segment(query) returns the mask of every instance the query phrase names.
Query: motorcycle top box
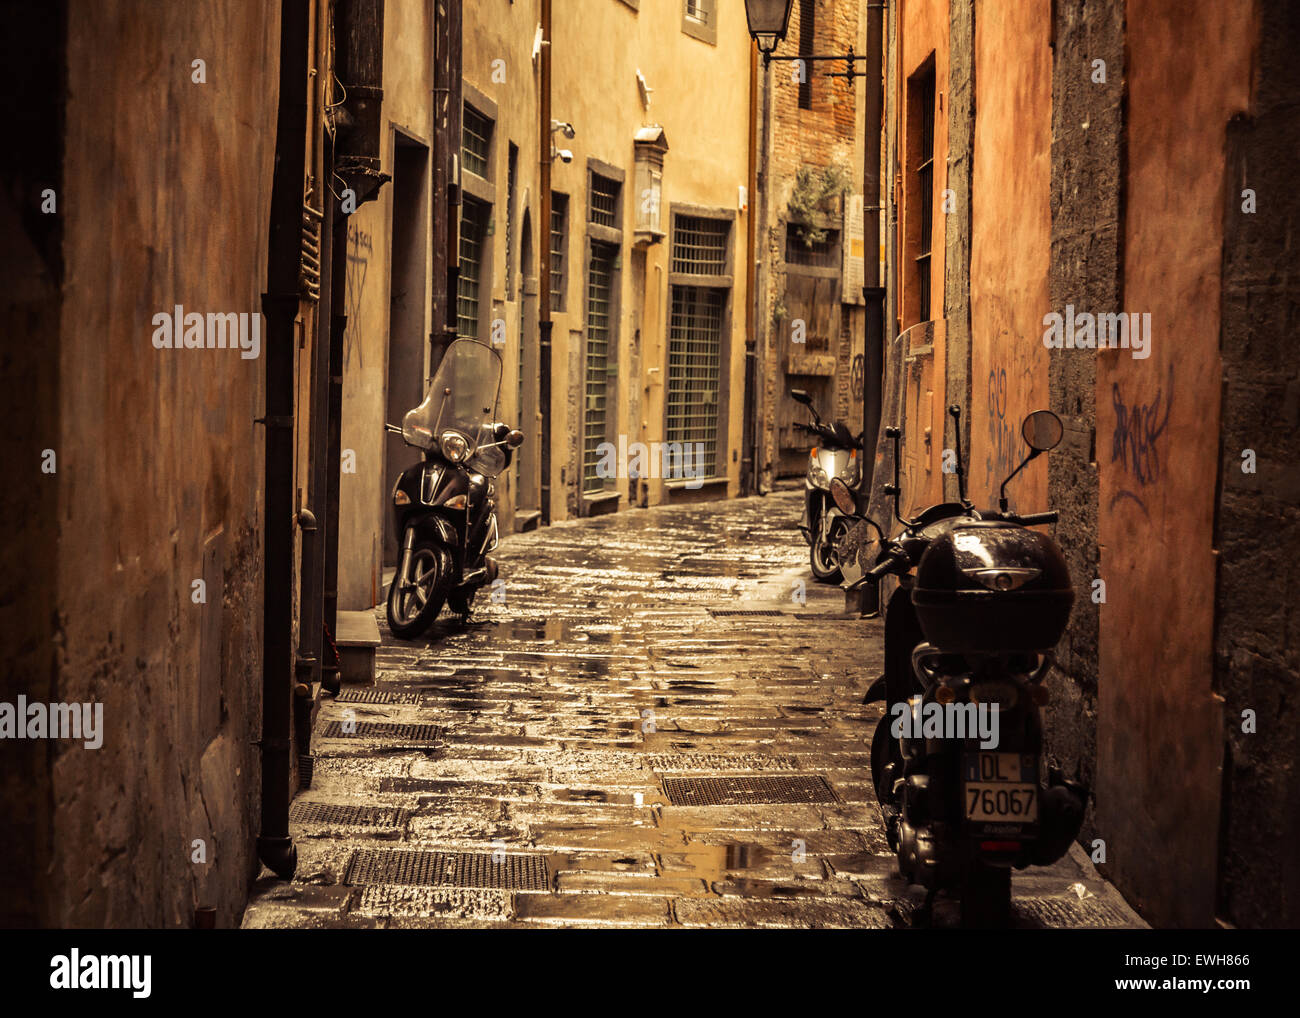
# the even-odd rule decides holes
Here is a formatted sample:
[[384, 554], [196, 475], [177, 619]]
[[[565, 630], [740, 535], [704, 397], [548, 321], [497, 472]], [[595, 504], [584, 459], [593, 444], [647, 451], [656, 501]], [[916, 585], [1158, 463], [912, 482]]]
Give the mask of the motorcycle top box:
[[961, 520], [931, 542], [917, 565], [911, 599], [926, 640], [949, 651], [961, 653], [998, 653], [1016, 650], [1048, 651], [1056, 645], [1067, 627], [1074, 596], [1065, 561], [1053, 542], [1045, 535], [1010, 522], [994, 520]]

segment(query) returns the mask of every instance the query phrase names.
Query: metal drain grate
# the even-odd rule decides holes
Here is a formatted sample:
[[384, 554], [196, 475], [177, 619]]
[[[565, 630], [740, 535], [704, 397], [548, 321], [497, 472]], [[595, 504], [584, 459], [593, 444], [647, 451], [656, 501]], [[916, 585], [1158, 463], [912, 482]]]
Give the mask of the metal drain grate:
[[714, 617], [786, 617], [786, 613], [779, 610], [744, 610], [710, 609], [710, 614]]
[[441, 728], [433, 724], [404, 723], [360, 722], [353, 723], [353, 731], [344, 731], [344, 722], [332, 721], [327, 723], [321, 734], [322, 738], [380, 738], [400, 742], [435, 742], [441, 737]]
[[299, 802], [294, 804], [290, 818], [293, 822], [343, 826], [400, 827], [404, 820], [404, 810], [394, 807]]
[[753, 776], [735, 776], [662, 778], [663, 786], [671, 804], [687, 806], [764, 804], [833, 803], [837, 801], [832, 790], [824, 778], [818, 775], [787, 775]]
[[392, 692], [369, 688], [347, 689], [334, 698], [334, 703], [393, 704], [415, 705], [420, 703], [420, 695], [413, 693]]
[[379, 850], [362, 849], [353, 854], [346, 868], [343, 883], [350, 885], [386, 884], [408, 886], [449, 886], [531, 891], [546, 891], [551, 888], [545, 857], [537, 855], [513, 855], [502, 852], [483, 853], [428, 851]]

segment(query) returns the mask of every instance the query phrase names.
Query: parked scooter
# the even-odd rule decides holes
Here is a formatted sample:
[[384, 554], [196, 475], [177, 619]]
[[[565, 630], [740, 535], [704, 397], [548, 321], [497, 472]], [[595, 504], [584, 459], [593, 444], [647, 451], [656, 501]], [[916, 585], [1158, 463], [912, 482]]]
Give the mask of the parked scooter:
[[423, 462], [406, 470], [397, 480], [391, 496], [401, 540], [401, 554], [387, 597], [387, 617], [392, 634], [408, 640], [426, 631], [446, 604], [457, 613], [468, 616], [476, 590], [496, 579], [497, 563], [488, 555], [498, 544], [494, 479], [509, 466], [513, 450], [524, 441], [523, 433], [494, 420], [502, 370], [500, 355], [486, 345], [468, 340], [458, 340], [449, 345], [421, 404], [407, 413], [401, 427], [385, 424], [386, 431], [402, 435], [405, 443], [423, 451]]
[[856, 487], [860, 478], [860, 464], [861, 432], [855, 440], [843, 422], [836, 421], [828, 425], [822, 422], [807, 391], [793, 388], [790, 392], [793, 399], [807, 407], [814, 417], [811, 425], [795, 423], [794, 428], [807, 432], [819, 441], [811, 450], [805, 482], [805, 508], [799, 528], [810, 546], [810, 565], [814, 578], [823, 583], [839, 583], [842, 579], [838, 549], [840, 541], [847, 533], [849, 521], [830, 498], [830, 481], [839, 477], [849, 488]]
[[[894, 482], [883, 490], [892, 497], [900, 532], [890, 541], [876, 522], [855, 515], [853, 494], [842, 481], [831, 481], [831, 492], [842, 512], [875, 528], [881, 549], [874, 565], [853, 586], [895, 575], [900, 582], [887, 604], [885, 619], [885, 673], [868, 691], [866, 702], [884, 700], [887, 709], [875, 732], [871, 748], [871, 772], [888, 839], [904, 878], [927, 889], [926, 913], [940, 889], [959, 893], [963, 926], [1003, 926], [1010, 922], [1010, 870], [1056, 862], [1079, 835], [1087, 791], [1052, 769], [1044, 776], [1041, 706], [1050, 700], [1045, 680], [1051, 667], [1053, 649], [1066, 629], [1074, 596], [1064, 558], [1051, 538], [1027, 528], [1057, 521], [1057, 512], [1020, 515], [1008, 509], [1006, 486], [1030, 461], [1059, 444], [1063, 430], [1057, 415], [1043, 409], [1027, 415], [1021, 430], [1030, 454], [1002, 483], [998, 510], [976, 510], [966, 496], [964, 468], [957, 453], [959, 501], [931, 506], [911, 520], [899, 515], [898, 459], [901, 430], [885, 428], [894, 452]], [[971, 730], [981, 710], [995, 720], [993, 740]], [[949, 412], [959, 427], [961, 410], [954, 405]]]

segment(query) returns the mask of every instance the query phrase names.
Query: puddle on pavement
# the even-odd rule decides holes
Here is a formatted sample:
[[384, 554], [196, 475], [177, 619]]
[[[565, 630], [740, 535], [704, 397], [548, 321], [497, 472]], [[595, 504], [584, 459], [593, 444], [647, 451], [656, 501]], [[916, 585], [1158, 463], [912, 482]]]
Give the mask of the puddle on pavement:
[[549, 790], [546, 798], [559, 802], [622, 805], [641, 807], [666, 804], [666, 800], [660, 793], [624, 792], [617, 792], [601, 789], [564, 788]]

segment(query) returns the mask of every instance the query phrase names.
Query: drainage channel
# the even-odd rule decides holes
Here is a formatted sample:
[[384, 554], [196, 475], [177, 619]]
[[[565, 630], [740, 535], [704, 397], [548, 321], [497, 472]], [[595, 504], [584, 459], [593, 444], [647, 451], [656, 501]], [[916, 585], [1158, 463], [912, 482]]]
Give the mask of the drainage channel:
[[519, 891], [550, 891], [550, 876], [545, 856], [510, 854], [500, 851], [485, 853], [440, 851], [359, 849], [350, 857], [342, 882], [348, 885], [450, 886]]

